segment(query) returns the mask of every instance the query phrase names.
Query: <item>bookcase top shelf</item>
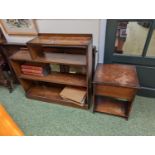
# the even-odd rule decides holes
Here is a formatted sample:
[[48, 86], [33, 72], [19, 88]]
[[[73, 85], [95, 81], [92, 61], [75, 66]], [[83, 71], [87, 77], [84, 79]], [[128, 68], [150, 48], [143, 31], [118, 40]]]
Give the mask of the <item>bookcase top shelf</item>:
[[117, 86], [125, 87], [130, 88], [138, 88], [140, 87], [139, 84], [136, 69], [136, 67], [131, 65], [127, 65], [113, 64], [98, 64], [96, 69], [96, 73], [94, 79], [94, 83], [110, 85]]
[[33, 61], [30, 55], [28, 50], [21, 50], [19, 51], [10, 57], [12, 60], [23, 61], [35, 62], [44, 63], [49, 63], [53, 64], [51, 63], [60, 64], [73, 65], [82, 66], [86, 66], [86, 55], [74, 54], [57, 53], [51, 53], [47, 52], [47, 54], [45, 51], [44, 56], [45, 57], [39, 57], [39, 56], [34, 60]]
[[72, 34], [68, 35], [64, 34], [40, 34], [40, 35], [28, 42], [28, 44], [39, 44], [50, 45], [67, 46], [87, 46], [90, 42], [91, 44], [92, 39], [92, 35], [88, 34], [85, 35], [81, 34]]
[[77, 74], [66, 73], [52, 72], [52, 73], [46, 76], [41, 77], [39, 76], [28, 75], [22, 74], [19, 76], [19, 78], [24, 79], [39, 81], [50, 82], [60, 84], [64, 84], [74, 86], [86, 87], [87, 86], [86, 81], [86, 76], [84, 75], [79, 75], [81, 74], [77, 75]]

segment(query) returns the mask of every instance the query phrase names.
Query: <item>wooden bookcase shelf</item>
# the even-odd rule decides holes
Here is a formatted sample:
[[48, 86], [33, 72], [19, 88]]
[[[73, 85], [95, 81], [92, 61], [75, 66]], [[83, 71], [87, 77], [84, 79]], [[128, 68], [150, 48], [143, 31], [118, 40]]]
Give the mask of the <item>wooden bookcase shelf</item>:
[[[89, 108], [91, 95], [92, 67], [93, 58], [92, 43], [92, 35], [88, 34], [40, 34], [36, 38], [27, 43], [28, 49], [22, 49], [10, 57], [12, 66], [20, 82], [23, 87], [28, 98], [35, 99], [47, 102], [58, 103], [64, 105], [85, 109]], [[66, 70], [58, 72], [52, 71], [46, 76], [42, 76], [26, 75], [22, 73], [21, 69], [21, 65], [25, 63], [52, 64], [57, 64], [66, 67], [84, 67], [86, 72], [83, 74], [75, 73], [71, 73]], [[60, 93], [66, 86], [73, 86], [79, 88], [86, 88], [86, 100], [84, 105], [76, 104], [72, 101], [66, 100], [60, 97]]]
[[40, 62], [44, 62], [46, 61], [48, 63], [56, 63], [69, 65], [73, 65], [86, 66], [86, 55], [69, 54], [63, 53], [48, 53], [44, 52], [44, 56], [43, 57], [41, 56], [37, 57], [36, 60], [36, 61]]
[[52, 72], [52, 73], [46, 76], [40, 77], [41, 76], [26, 75], [22, 74], [18, 77], [21, 79], [35, 80], [40, 81], [49, 82], [53, 83], [64, 84], [68, 85], [75, 86], [87, 87], [86, 76], [84, 75], [79, 75], [67, 73]]
[[127, 102], [123, 101], [119, 101], [114, 99], [101, 96], [96, 96], [95, 100], [96, 104], [95, 110], [99, 112], [103, 112], [109, 114], [118, 115], [116, 116], [126, 117], [127, 104], [128, 104]]
[[84, 47], [89, 45], [90, 43], [91, 38], [92, 40], [92, 35], [88, 34], [39, 34], [39, 37], [37, 37], [30, 42], [28, 43], [34, 45], [38, 45], [43, 44], [41, 45], [53, 46], [51, 47], [55, 46], [62, 47], [64, 46], [69, 47], [75, 47], [73, 46], [79, 47], [84, 46]]
[[42, 56], [38, 56], [33, 60], [30, 55], [28, 49], [27, 50], [25, 49], [26, 50], [21, 50], [15, 54], [10, 58], [13, 60], [24, 61], [35, 62], [57, 64], [75, 65], [78, 66], [85, 66], [87, 65], [86, 60], [86, 55], [74, 54], [58, 53], [54, 53], [44, 52], [44, 55]]
[[81, 105], [76, 104], [73, 102], [66, 100], [62, 99], [59, 94], [61, 92], [62, 88], [58, 87], [54, 87], [40, 86], [34, 86], [36, 85], [32, 86], [31, 87], [27, 92], [26, 95], [28, 98], [41, 100], [42, 101], [56, 103], [60, 103], [58, 104], [69, 106], [83, 109], [87, 109], [88, 107], [88, 105], [86, 104], [83, 106], [79, 106]]

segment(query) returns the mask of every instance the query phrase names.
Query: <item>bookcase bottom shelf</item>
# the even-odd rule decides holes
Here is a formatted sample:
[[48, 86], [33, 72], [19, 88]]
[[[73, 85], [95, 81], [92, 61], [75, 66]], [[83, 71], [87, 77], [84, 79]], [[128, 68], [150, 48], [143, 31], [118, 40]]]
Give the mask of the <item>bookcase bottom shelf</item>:
[[61, 93], [62, 88], [56, 87], [39, 86], [33, 86], [27, 91], [26, 96], [31, 99], [34, 99], [42, 101], [52, 103], [50, 102], [60, 104], [62, 105], [74, 107], [84, 109], [88, 109], [88, 105], [86, 103], [84, 106], [80, 106], [80, 105], [74, 103], [74, 102], [62, 99], [59, 95], [60, 91]]
[[119, 101], [109, 98], [101, 96], [96, 96], [95, 98], [96, 108], [95, 106], [95, 111], [104, 113], [118, 116], [127, 118], [126, 112], [127, 106], [128, 105], [127, 102], [123, 101]]

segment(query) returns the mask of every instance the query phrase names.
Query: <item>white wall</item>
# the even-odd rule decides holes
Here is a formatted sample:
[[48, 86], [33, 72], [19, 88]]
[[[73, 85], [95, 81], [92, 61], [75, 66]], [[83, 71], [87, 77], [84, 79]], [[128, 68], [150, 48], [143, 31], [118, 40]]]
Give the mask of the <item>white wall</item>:
[[37, 20], [37, 24], [39, 29], [39, 32], [52, 33], [89, 33], [93, 34], [93, 41], [94, 45], [98, 46], [98, 40], [99, 32], [100, 20]]
[[[82, 33], [89, 34], [89, 33], [93, 34], [93, 45], [95, 45], [99, 51], [99, 62], [102, 62], [103, 58], [104, 44], [105, 30], [106, 20], [92, 19], [93, 20], [89, 19], [80, 20], [82, 19], [71, 20], [65, 19], [67, 20], [60, 20], [40, 19], [41, 20], [37, 19], [36, 22], [38, 29], [39, 33]], [[8, 42], [17, 42], [24, 43], [32, 39], [34, 37], [20, 36], [13, 36], [5, 34], [6, 38]], [[4, 33], [4, 30], [3, 31]]]
[[104, 19], [103, 18], [100, 22], [100, 31], [99, 35], [100, 33], [99, 38], [99, 56], [98, 61], [99, 63], [103, 63], [104, 61], [103, 62], [104, 58], [104, 52], [105, 42], [106, 28], [106, 20]]

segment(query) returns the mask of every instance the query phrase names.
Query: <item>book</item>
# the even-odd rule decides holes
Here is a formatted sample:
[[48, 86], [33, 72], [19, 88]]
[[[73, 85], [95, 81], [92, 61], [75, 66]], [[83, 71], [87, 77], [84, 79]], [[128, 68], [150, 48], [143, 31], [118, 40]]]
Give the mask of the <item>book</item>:
[[39, 75], [37, 76], [41, 75], [40, 76], [44, 75], [45, 76], [49, 74], [50, 70], [50, 66], [47, 64], [24, 64], [22, 65], [21, 66], [21, 70], [23, 74], [34, 75]]
[[71, 66], [69, 69], [69, 73], [78, 74], [86, 74], [86, 68], [85, 67], [81, 67]]
[[29, 69], [43, 71], [44, 69], [49, 70], [50, 70], [50, 66], [47, 64], [30, 64], [24, 63], [26, 64], [22, 64], [21, 67], [23, 69]]
[[22, 68], [22, 70], [21, 68], [22, 72], [27, 72], [31, 73], [42, 74], [44, 72], [40, 70], [35, 70]]
[[86, 96], [86, 90], [83, 88], [79, 88], [75, 87], [77, 88], [73, 87], [66, 87], [60, 92], [60, 96], [65, 99], [73, 101], [82, 105], [84, 105]]
[[68, 73], [69, 71], [69, 66], [65, 65], [60, 65], [60, 72], [63, 73]]
[[23, 74], [28, 73], [29, 73], [29, 76], [31, 72], [32, 76], [34, 74], [41, 74], [45, 76], [47, 76], [49, 73], [49, 71], [47, 70], [40, 71], [27, 69], [21, 69], [21, 70]]
[[85, 101], [85, 99], [83, 103], [81, 103], [68, 99], [62, 97], [64, 101], [70, 102], [68, 101], [70, 101], [75, 104], [80, 106], [84, 106]]
[[21, 65], [21, 68], [24, 69], [29, 69], [41, 71], [44, 69], [41, 67], [34, 66], [26, 65]]
[[27, 72], [23, 72], [23, 74], [28, 75], [37, 76], [41, 76], [42, 77], [46, 75], [42, 74], [35, 73]]
[[51, 70], [54, 72], [60, 72], [60, 65], [58, 64], [50, 64]]

